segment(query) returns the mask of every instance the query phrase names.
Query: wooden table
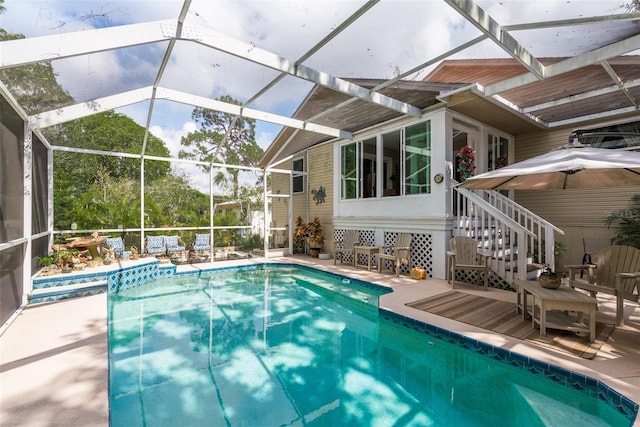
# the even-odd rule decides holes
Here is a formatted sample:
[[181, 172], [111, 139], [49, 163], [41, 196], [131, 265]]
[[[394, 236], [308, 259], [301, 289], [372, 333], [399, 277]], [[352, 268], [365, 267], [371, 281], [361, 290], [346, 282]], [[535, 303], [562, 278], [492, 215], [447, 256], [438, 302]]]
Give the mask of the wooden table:
[[[590, 342], [595, 341], [595, 317], [597, 302], [596, 298], [580, 292], [566, 286], [562, 286], [557, 289], [545, 289], [536, 281], [528, 281], [516, 280], [517, 292], [516, 312], [521, 311], [524, 320], [528, 311], [527, 295], [531, 295], [533, 299], [531, 307], [532, 326], [538, 323], [540, 327], [540, 336], [546, 336], [546, 328], [567, 330], [577, 332], [589, 332]], [[574, 311], [578, 313], [577, 320], [567, 315], [564, 311]], [[582, 321], [583, 314], [587, 314], [589, 318], [589, 326], [585, 325]]]
[[371, 268], [371, 264], [372, 258], [374, 254], [379, 254], [380, 246], [355, 246], [354, 251], [355, 251], [354, 258], [354, 265], [357, 269], [358, 266], [364, 266], [364, 264], [359, 264], [358, 259], [359, 261], [359, 255], [362, 254], [367, 256], [367, 267], [370, 272]]
[[95, 237], [89, 236], [75, 238], [73, 241], [66, 245], [68, 249], [69, 248], [86, 248], [89, 252], [93, 260], [100, 263], [104, 262], [98, 251], [97, 247], [103, 243], [106, 239], [106, 237], [102, 236]]

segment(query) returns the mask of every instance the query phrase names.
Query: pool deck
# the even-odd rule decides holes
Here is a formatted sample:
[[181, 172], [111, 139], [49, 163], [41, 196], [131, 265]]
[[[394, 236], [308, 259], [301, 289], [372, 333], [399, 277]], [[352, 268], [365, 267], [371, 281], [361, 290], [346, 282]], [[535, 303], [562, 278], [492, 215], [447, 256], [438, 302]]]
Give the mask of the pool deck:
[[[28, 306], [22, 310], [0, 337], [0, 426], [108, 426], [107, 306], [105, 293], [93, 296]], [[272, 261], [296, 262], [392, 287], [395, 292], [382, 296], [380, 307], [516, 352], [575, 371], [602, 381], [634, 401], [640, 404], [640, 307], [636, 304], [625, 302], [625, 327], [617, 327], [592, 361], [573, 356], [408, 307], [406, 303], [451, 290], [451, 285], [439, 279], [413, 280], [406, 276], [396, 277], [389, 273], [379, 273], [346, 265], [333, 266], [333, 261], [298, 256], [268, 259]], [[461, 291], [515, 303], [515, 293], [493, 289], [486, 292], [479, 287], [459, 285], [455, 288]], [[599, 296], [598, 318], [614, 322], [614, 300]], [[179, 271], [260, 262], [264, 259], [179, 266]], [[640, 427], [640, 420], [636, 419], [634, 426]]]

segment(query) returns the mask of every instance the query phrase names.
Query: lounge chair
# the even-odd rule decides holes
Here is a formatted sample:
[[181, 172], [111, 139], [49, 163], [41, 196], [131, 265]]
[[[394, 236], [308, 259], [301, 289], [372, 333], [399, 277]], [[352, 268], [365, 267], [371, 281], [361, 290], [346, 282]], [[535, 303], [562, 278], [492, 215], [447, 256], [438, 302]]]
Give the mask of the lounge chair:
[[[592, 296], [596, 297], [597, 291], [616, 296], [616, 323], [620, 326], [624, 325], [624, 299], [638, 303], [640, 291], [640, 249], [628, 246], [617, 245], [606, 247], [599, 251], [597, 255], [596, 264], [568, 265], [564, 267], [569, 268], [569, 287], [588, 290]], [[580, 271], [587, 269], [587, 277], [578, 278]]]
[[459, 270], [471, 270], [476, 272], [479, 280], [480, 274], [482, 272], [484, 279], [484, 290], [488, 290], [488, 277], [489, 273], [488, 262], [488, 258], [478, 251], [478, 244], [477, 240], [463, 236], [455, 236], [450, 241], [450, 249], [447, 253], [448, 259], [448, 278], [452, 283], [452, 288], [455, 289], [456, 272]]
[[389, 261], [394, 268], [395, 266], [395, 272], [396, 276], [399, 276], [401, 264], [405, 264], [410, 269], [410, 260], [412, 235], [409, 233], [399, 233], [396, 238], [395, 245], [385, 245], [381, 247], [378, 256], [378, 272], [382, 272], [383, 261]]
[[344, 262], [344, 255], [351, 255], [351, 261], [352, 265], [355, 265], [355, 248], [359, 243], [359, 231], [355, 230], [346, 230], [343, 239], [335, 241], [335, 247], [334, 266], [339, 258], [342, 264]]
[[192, 244], [191, 249], [197, 254], [202, 254], [211, 250], [210, 238], [210, 234], [196, 234], [194, 242]]
[[166, 255], [167, 249], [165, 242], [165, 236], [146, 236], [146, 253], [150, 255]]
[[116, 258], [128, 258], [131, 256], [131, 252], [125, 250], [125, 246], [122, 238], [120, 237], [110, 238], [112, 237], [106, 237], [105, 244], [111, 251], [112, 249]]
[[180, 238], [179, 236], [175, 235], [173, 236], [164, 236], [164, 239], [167, 253], [171, 254], [174, 253], [179, 253], [185, 251], [185, 246], [181, 245]]

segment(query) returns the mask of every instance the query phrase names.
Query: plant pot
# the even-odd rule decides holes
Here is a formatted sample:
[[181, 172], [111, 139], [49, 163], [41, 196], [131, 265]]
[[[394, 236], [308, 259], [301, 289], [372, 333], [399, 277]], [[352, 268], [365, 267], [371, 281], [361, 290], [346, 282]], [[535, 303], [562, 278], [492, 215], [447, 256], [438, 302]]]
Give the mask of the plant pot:
[[555, 273], [542, 273], [538, 278], [538, 282], [543, 288], [550, 289], [555, 289], [559, 288], [562, 282], [561, 276]]
[[318, 257], [321, 250], [321, 248], [309, 248], [309, 250], [308, 252], [311, 257], [315, 257], [316, 259]]

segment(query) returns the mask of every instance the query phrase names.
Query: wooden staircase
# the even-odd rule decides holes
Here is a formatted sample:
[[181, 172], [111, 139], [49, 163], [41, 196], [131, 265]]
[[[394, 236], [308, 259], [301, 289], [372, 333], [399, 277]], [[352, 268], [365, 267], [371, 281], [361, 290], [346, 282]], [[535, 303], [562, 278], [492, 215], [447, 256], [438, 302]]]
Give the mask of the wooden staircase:
[[554, 251], [555, 233], [564, 234], [562, 230], [496, 191], [476, 190], [469, 190], [453, 186], [453, 210], [454, 222], [452, 228], [452, 235], [461, 235], [475, 238], [479, 243], [479, 249], [489, 254], [491, 270], [494, 276], [490, 281], [491, 286], [502, 288], [512, 288], [515, 279], [526, 280], [535, 279], [546, 266], [555, 269]]

